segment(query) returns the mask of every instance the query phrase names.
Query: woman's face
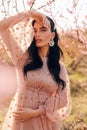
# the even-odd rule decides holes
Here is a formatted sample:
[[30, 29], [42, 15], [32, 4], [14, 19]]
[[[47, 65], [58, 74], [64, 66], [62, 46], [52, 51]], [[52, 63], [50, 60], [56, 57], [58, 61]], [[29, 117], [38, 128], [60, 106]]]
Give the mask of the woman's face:
[[34, 25], [33, 29], [34, 27], [34, 36], [36, 41], [36, 45], [37, 47], [41, 47], [48, 46], [48, 45], [50, 41], [53, 37], [53, 32], [50, 31], [52, 30], [48, 27], [45, 27], [45, 26], [37, 22], [35, 22]]

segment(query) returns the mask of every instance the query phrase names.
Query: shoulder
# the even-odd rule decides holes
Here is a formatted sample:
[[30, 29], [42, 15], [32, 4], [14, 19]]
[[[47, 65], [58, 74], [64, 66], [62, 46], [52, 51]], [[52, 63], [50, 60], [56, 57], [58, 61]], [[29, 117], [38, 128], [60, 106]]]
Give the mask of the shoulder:
[[62, 78], [65, 82], [68, 78], [68, 74], [67, 70], [65, 66], [61, 61], [60, 63], [60, 74], [61, 80]]
[[59, 63], [60, 65], [60, 70], [65, 69], [66, 69], [66, 68], [63, 62], [60, 61]]

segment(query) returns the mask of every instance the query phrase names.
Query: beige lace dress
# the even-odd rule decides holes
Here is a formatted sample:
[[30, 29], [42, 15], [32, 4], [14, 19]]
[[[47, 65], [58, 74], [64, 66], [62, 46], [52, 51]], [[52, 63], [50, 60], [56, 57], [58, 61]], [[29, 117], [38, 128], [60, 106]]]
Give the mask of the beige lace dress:
[[[27, 54], [22, 52], [18, 45], [12, 45], [10, 42], [10, 45], [5, 43], [5, 45], [9, 50], [10, 56], [12, 57], [13, 63], [15, 67], [16, 71], [17, 81], [18, 88], [16, 93], [13, 98], [9, 106], [9, 108], [2, 126], [2, 130], [60, 130], [61, 121], [65, 119], [70, 113], [71, 100], [70, 95], [70, 91], [69, 82], [66, 69], [62, 63], [60, 63], [61, 67], [61, 71], [60, 76], [66, 83], [66, 89], [65, 87], [62, 91], [61, 88], [54, 80], [47, 67], [47, 57], [42, 57], [43, 65], [44, 66], [40, 69], [35, 70], [33, 71], [29, 71], [27, 75], [27, 78], [24, 78], [22, 70], [23, 64], [24, 63], [27, 56]], [[45, 110], [45, 114], [43, 114], [37, 117], [33, 118], [30, 119], [23, 122], [18, 122], [13, 115], [12, 112], [17, 111], [18, 107], [19, 109], [21, 107], [28, 107], [34, 109], [40, 108], [41, 107]], [[53, 87], [55, 86], [57, 89], [54, 91]]]

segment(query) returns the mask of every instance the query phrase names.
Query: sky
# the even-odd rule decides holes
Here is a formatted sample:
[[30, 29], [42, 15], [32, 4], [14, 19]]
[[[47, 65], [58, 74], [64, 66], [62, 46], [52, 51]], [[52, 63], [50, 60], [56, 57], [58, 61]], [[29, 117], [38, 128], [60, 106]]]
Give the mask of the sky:
[[[59, 0], [55, 0], [55, 2], [49, 6], [47, 6], [47, 3], [49, 0], [36, 0], [35, 5], [34, 3], [33, 9], [37, 9], [42, 6], [46, 5], [46, 7], [42, 8], [44, 9], [39, 9], [39, 11], [49, 16], [51, 14], [49, 13], [51, 10], [52, 14], [52, 18], [53, 16], [57, 23], [57, 26], [60, 28], [66, 28], [64, 29], [71, 28], [76, 28], [76, 24], [74, 24], [75, 20], [76, 17], [77, 19], [77, 23], [79, 27], [85, 27], [86, 28], [87, 26], [87, 0]], [[10, 1], [9, 6], [9, 14], [11, 15], [15, 15], [17, 13], [14, 7], [15, 5], [16, 7], [15, 0], [10, 0]], [[17, 2], [17, 6], [18, 12], [20, 12], [24, 11], [24, 9], [23, 5], [22, 0], [16, 0]], [[2, 12], [1, 14], [1, 10], [5, 9], [1, 6], [2, 4], [2, 0], [0, 0], [0, 7], [1, 5], [0, 10], [0, 19], [3, 19], [4, 18], [4, 14]], [[25, 0], [24, 1], [25, 9], [28, 10], [30, 9], [29, 5], [27, 4], [27, 0]], [[4, 2], [4, 6], [7, 11], [8, 9], [8, 5], [7, 3], [9, 0], [5, 0]], [[73, 1], [74, 1], [78, 4], [76, 8], [73, 8]], [[28, 0], [29, 1], [34, 1], [32, 0]], [[83, 21], [85, 24], [85, 26], [84, 26]], [[72, 12], [74, 13], [69, 13]]]

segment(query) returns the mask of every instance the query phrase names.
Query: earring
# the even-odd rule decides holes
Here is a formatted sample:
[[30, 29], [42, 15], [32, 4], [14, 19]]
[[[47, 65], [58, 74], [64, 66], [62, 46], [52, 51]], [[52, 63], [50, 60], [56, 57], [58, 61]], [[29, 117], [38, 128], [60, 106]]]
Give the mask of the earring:
[[49, 45], [51, 47], [53, 47], [55, 43], [54, 43], [53, 39], [51, 39]]

